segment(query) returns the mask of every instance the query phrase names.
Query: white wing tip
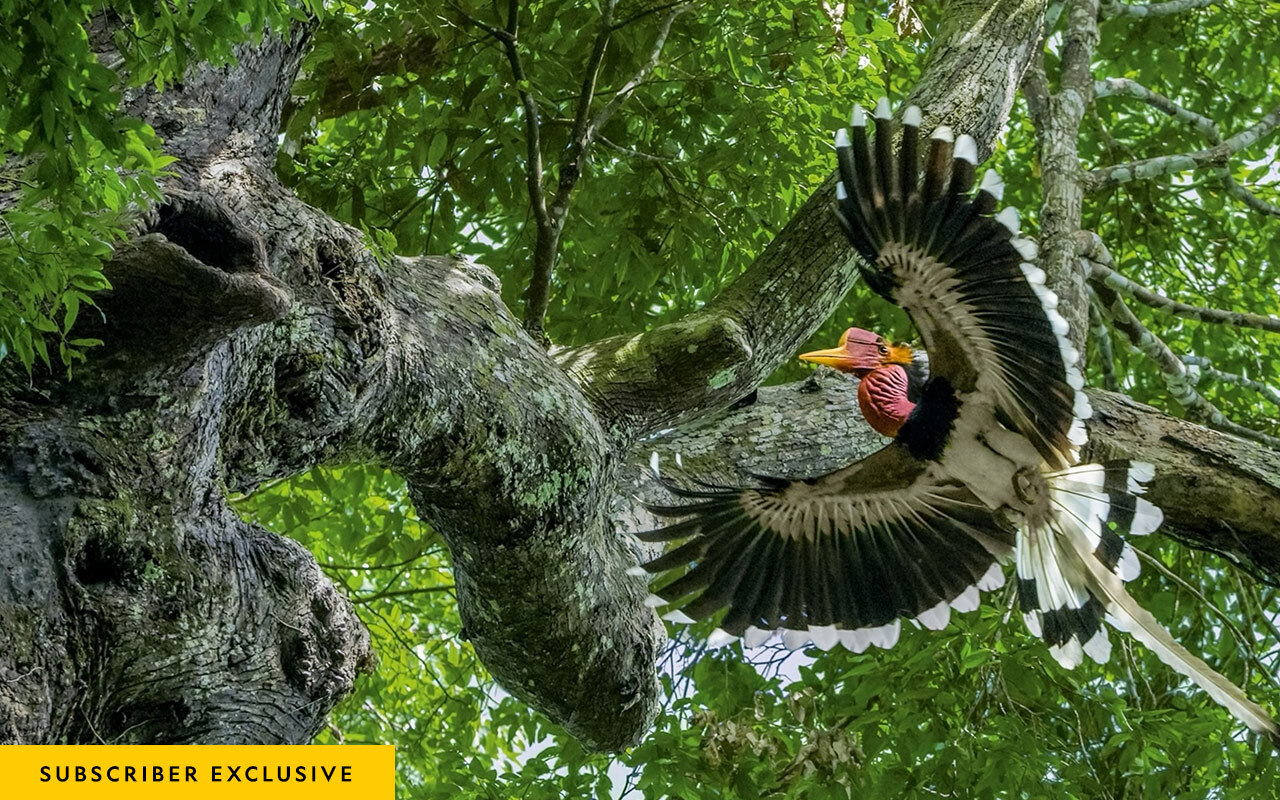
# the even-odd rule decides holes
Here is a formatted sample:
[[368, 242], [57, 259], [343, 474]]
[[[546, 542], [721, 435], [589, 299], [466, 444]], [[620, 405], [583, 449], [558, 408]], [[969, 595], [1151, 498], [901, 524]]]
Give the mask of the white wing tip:
[[637, 565], [629, 567], [626, 571], [626, 575], [637, 577], [648, 577], [649, 573], [645, 570], [643, 566]]
[[851, 146], [851, 141], [849, 133], [846, 128], [841, 128], [836, 132], [835, 147], [839, 149], [847, 148]]
[[951, 128], [945, 125], [939, 125], [934, 131], [931, 138], [937, 140], [951, 142], [954, 138]]
[[1038, 247], [1036, 243], [1029, 239], [1019, 237], [1011, 240], [1013, 246], [1024, 260], [1030, 262], [1035, 260], [1038, 255]]
[[1111, 651], [1111, 643], [1105, 628], [1100, 627], [1096, 633], [1084, 644], [1082, 650], [1086, 654], [1097, 663], [1101, 664], [1106, 663], [1109, 659]]
[[996, 221], [1008, 229], [1010, 233], [1015, 235], [1019, 232], [1020, 226], [1019, 216], [1017, 208], [1013, 206], [1007, 206], [998, 213], [995, 217]]
[[735, 641], [738, 637], [731, 634], [721, 628], [716, 627], [708, 637], [707, 642], [707, 646], [712, 649], [721, 648]]
[[978, 590], [989, 592], [998, 589], [1004, 585], [1006, 578], [1004, 571], [1003, 565], [997, 561], [993, 563], [975, 585]]
[[650, 593], [644, 600], [644, 605], [650, 608], [656, 608], [665, 605], [667, 605], [668, 601], [658, 595]]
[[817, 626], [809, 628], [808, 633], [814, 644], [824, 651], [828, 651], [840, 641], [835, 627], [832, 625], [829, 626]]
[[877, 119], [889, 119], [891, 116], [891, 111], [889, 101], [887, 97], [881, 96], [876, 103], [874, 114]]
[[835, 192], [837, 200], [841, 200], [842, 201], [848, 198], [848, 193], [842, 181], [837, 183]]
[[975, 140], [969, 134], [965, 133], [958, 136], [955, 143], [954, 158], [966, 161], [973, 165], [977, 165], [977, 149]]
[[801, 648], [810, 641], [809, 630], [804, 630], [784, 629], [782, 633], [782, 643], [786, 649], [793, 651]]
[[969, 587], [963, 592], [950, 602], [950, 606], [957, 612], [965, 613], [978, 609], [980, 602], [980, 593], [977, 585]]
[[907, 126], [918, 127], [922, 124], [922, 112], [919, 106], [911, 105], [905, 109], [903, 116], [903, 124]]
[[1004, 183], [1001, 177], [993, 169], [988, 169], [984, 174], [980, 186], [980, 190], [990, 195], [998, 202], [1002, 197], [1004, 188]]
[[866, 112], [859, 104], [855, 104], [852, 109], [851, 114], [851, 126], [856, 127], [866, 127]]
[[749, 626], [744, 633], [743, 638], [744, 647], [751, 649], [757, 648], [766, 642], [774, 635], [775, 631], [762, 629], [753, 626]]
[[691, 624], [695, 622], [694, 620], [682, 611], [678, 609], [663, 615], [662, 619], [679, 624]]
[[946, 627], [950, 621], [950, 604], [946, 601], [941, 601], [935, 606], [919, 614], [916, 618], [923, 627], [930, 630], [940, 630]]

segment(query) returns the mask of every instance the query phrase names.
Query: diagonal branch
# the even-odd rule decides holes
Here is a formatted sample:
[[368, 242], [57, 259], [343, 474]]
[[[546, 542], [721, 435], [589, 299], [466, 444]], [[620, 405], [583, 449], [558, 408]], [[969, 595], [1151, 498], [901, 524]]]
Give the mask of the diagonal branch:
[[1093, 193], [1135, 180], [1146, 180], [1207, 167], [1226, 168], [1230, 156], [1251, 146], [1280, 127], [1280, 107], [1277, 107], [1252, 126], [1210, 147], [1194, 152], [1149, 158], [1092, 170], [1085, 175], [1084, 186], [1086, 192]]
[[1102, 17], [1107, 18], [1126, 16], [1141, 18], [1172, 15], [1216, 5], [1220, 0], [1170, 0], [1165, 2], [1146, 4], [1130, 4], [1116, 1], [1103, 4], [1100, 10]]
[[1184, 407], [1192, 418], [1209, 426], [1280, 450], [1280, 439], [1244, 426], [1230, 420], [1210, 401], [1194, 388], [1200, 378], [1198, 368], [1188, 368], [1164, 341], [1147, 329], [1125, 304], [1119, 295], [1105, 286], [1094, 285], [1094, 289], [1101, 311], [1111, 322], [1115, 329], [1125, 335], [1133, 349], [1151, 360], [1161, 372], [1167, 388], [1178, 403]]
[[582, 164], [599, 130], [658, 65], [673, 23], [678, 16], [691, 7], [686, 4], [677, 5], [664, 17], [649, 58], [633, 78], [619, 90], [604, 108], [592, 118], [591, 106], [595, 96], [598, 73], [611, 34], [616, 28], [613, 22], [615, 0], [602, 3], [600, 26], [585, 67], [582, 88], [577, 100], [569, 143], [560, 162], [557, 188], [549, 204], [544, 200], [544, 217], [540, 218], [534, 253], [531, 278], [525, 292], [524, 326], [535, 338], [544, 339], [543, 327], [550, 296], [551, 281], [560, 241], [570, 204], [572, 193], [582, 173]]
[[1174, 300], [1157, 293], [1114, 270], [1110, 254], [1097, 235], [1091, 232], [1081, 232], [1076, 239], [1082, 254], [1086, 254], [1089, 279], [1095, 286], [1103, 286], [1150, 307], [1164, 311], [1178, 317], [1206, 322], [1280, 333], [1280, 317], [1195, 306]]
[[1097, 303], [1090, 302], [1089, 306], [1090, 318], [1090, 335], [1098, 349], [1100, 364], [1103, 374], [1105, 387], [1108, 391], [1117, 392], [1122, 390], [1115, 369], [1115, 361], [1112, 340]]
[[1274, 405], [1280, 406], [1280, 391], [1269, 385], [1238, 374], [1225, 372], [1214, 368], [1210, 360], [1201, 356], [1189, 355], [1183, 355], [1182, 360], [1185, 364], [1199, 368], [1203, 376], [1221, 382], [1237, 385], [1259, 393]]
[[[857, 274], [854, 257], [829, 210], [835, 182], [834, 176], [823, 182], [751, 266], [702, 309], [676, 321], [637, 335], [613, 337], [557, 353], [557, 361], [582, 385], [616, 444], [622, 445], [748, 395], [829, 317], [852, 285]], [[944, 123], [973, 135], [985, 157], [1007, 117], [1024, 70], [1042, 34], [1045, 0], [955, 0], [948, 5], [933, 43], [924, 75], [907, 101], [924, 109], [926, 126]], [[984, 41], [981, 57], [975, 58], [972, 41]]]
[[[1128, 96], [1136, 98], [1159, 110], [1172, 118], [1187, 124], [1199, 131], [1211, 145], [1220, 145], [1223, 141], [1219, 127], [1214, 121], [1205, 116], [1187, 109], [1163, 95], [1127, 78], [1110, 78], [1096, 83], [1095, 91], [1096, 97], [1119, 96]], [[1228, 194], [1242, 202], [1250, 208], [1263, 214], [1280, 216], [1280, 206], [1262, 200], [1234, 179], [1228, 167], [1224, 165], [1214, 170]]]

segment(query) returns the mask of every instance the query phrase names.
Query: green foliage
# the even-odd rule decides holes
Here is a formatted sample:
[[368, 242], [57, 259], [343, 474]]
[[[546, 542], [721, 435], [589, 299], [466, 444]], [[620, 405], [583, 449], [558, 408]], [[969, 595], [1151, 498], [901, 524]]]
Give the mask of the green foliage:
[[[575, 740], [496, 686], [461, 636], [444, 545], [413, 514], [403, 482], [374, 470], [352, 467], [314, 472], [239, 501], [249, 517], [308, 545], [331, 578], [348, 591], [372, 634], [380, 665], [335, 712], [321, 741], [396, 743], [399, 796], [417, 798], [573, 797], [798, 798], [917, 797], [1016, 798], [1270, 798], [1280, 791], [1280, 773], [1267, 747], [1240, 735], [1233, 719], [1141, 648], [1114, 634], [1117, 645], [1110, 664], [1063, 671], [1018, 621], [1011, 588], [987, 596], [979, 611], [960, 615], [941, 633], [904, 626], [902, 641], [891, 651], [789, 653], [775, 645], [744, 654], [737, 646], [705, 653], [699, 643], [711, 625], [675, 639], [659, 666], [669, 702], [655, 729], [639, 746], [616, 758], [585, 755]], [[1187, 645], [1260, 696], [1276, 692], [1278, 632], [1265, 615], [1278, 593], [1206, 554], [1168, 542], [1144, 543], [1166, 570], [1204, 578], [1196, 588], [1147, 564], [1136, 596]], [[1204, 615], [1206, 600], [1224, 616]], [[1252, 662], [1249, 651], [1268, 655]]]
[[[121, 93], [149, 84], [160, 87], [179, 79], [189, 64], [200, 59], [222, 64], [232, 59], [232, 48], [271, 27], [281, 31], [303, 11], [286, 0], [195, 0], [121, 0], [115, 3], [98, 0], [15, 0], [0, 4], [0, 26], [7, 34], [0, 42], [0, 131], [0, 360], [12, 352], [29, 372], [37, 360], [49, 368], [57, 362], [69, 368], [95, 340], [74, 337], [71, 330], [85, 307], [92, 305], [91, 293], [109, 285], [101, 271], [114, 243], [125, 235], [129, 219], [160, 197], [157, 181], [173, 161], [152, 128], [121, 113]], [[106, 15], [117, 15], [127, 21], [112, 41], [92, 40], [90, 32]]]
[[[678, 18], [657, 71], [605, 126], [576, 189], [556, 272], [547, 330], [554, 342], [575, 344], [668, 321], [697, 307], [750, 262], [830, 171], [830, 131], [840, 124], [854, 98], [870, 104], [884, 91], [883, 73], [892, 69], [895, 89], [907, 87], [918, 43], [897, 41], [892, 25], [874, 10], [853, 10], [842, 27], [848, 48], [839, 48], [819, 4], [798, 8], [788, 0], [700, 8]], [[304, 198], [357, 225], [392, 233], [402, 253], [453, 252], [475, 256], [500, 275], [507, 303], [516, 310], [527, 281], [534, 232], [524, 177], [526, 134], [516, 89], [502, 47], [457, 13], [409, 10], [394, 2], [347, 8], [322, 25], [295, 92], [304, 98], [288, 120], [279, 171]], [[541, 109], [548, 186], [556, 186], [555, 159], [567, 143], [583, 65], [596, 33], [599, 11], [590, 3], [522, 2], [519, 34], [525, 71]], [[647, 60], [662, 14], [641, 15], [614, 33], [598, 79], [599, 107]], [[496, 26], [505, 22], [487, 3], [465, 3], [466, 14]], [[648, 3], [622, 3], [615, 17], [621, 22], [637, 16]]]
[[[266, 523], [305, 542], [347, 587], [372, 631], [382, 665], [335, 713], [326, 740], [394, 741], [403, 797], [763, 797], [1192, 798], [1269, 797], [1280, 792], [1274, 759], [1218, 708], [1135, 644], [1118, 644], [1111, 663], [1065, 672], [1019, 624], [1007, 589], [941, 633], [907, 629], [896, 649], [865, 654], [726, 650], [702, 655], [694, 637], [675, 641], [662, 668], [669, 703], [652, 735], [619, 757], [586, 756], [571, 738], [495, 686], [460, 636], [441, 543], [413, 520], [398, 480], [349, 467], [275, 488], [244, 503]], [[745, 267], [832, 168], [828, 140], [851, 102], [906, 95], [917, 78], [923, 41], [899, 38], [880, 10], [851, 10], [839, 45], [819, 6], [766, 1], [693, 11], [676, 21], [661, 67], [606, 126], [576, 189], [555, 278], [547, 331], [557, 343], [572, 344], [659, 324], [696, 308]], [[304, 198], [410, 252], [474, 254], [498, 272], [512, 308], [528, 280], [533, 226], [524, 180], [525, 130], [516, 89], [501, 47], [451, 7], [439, 13], [378, 3], [337, 8], [320, 28], [298, 85], [278, 168]], [[1089, 203], [1085, 222], [1105, 237], [1126, 275], [1194, 303], [1276, 313], [1277, 231], [1206, 183], [1171, 180], [1127, 186]], [[1150, 47], [1107, 34], [1098, 75], [1129, 75], [1238, 130], [1261, 114], [1280, 55], [1256, 29], [1266, 21], [1198, 15], [1189, 21], [1128, 22]], [[1165, 541], [1143, 543], [1179, 581], [1149, 566], [1136, 594], [1187, 646], [1260, 697], [1276, 696], [1275, 592], [1215, 558]], [[598, 16], [595, 4], [523, 3], [519, 38], [529, 87], [539, 102], [550, 186]], [[1089, 120], [1081, 150], [1089, 166], [1201, 145], [1190, 134], [1143, 107], [1107, 99]], [[1176, 348], [1209, 357], [1223, 369], [1274, 382], [1274, 340], [1139, 311]], [[1033, 232], [1039, 203], [1035, 135], [1020, 105], [994, 159]], [[650, 49], [660, 15], [639, 17], [614, 34], [598, 80], [604, 97], [633, 74]], [[914, 335], [902, 313], [856, 290], [811, 343], [828, 347], [851, 321], [905, 338]], [[1165, 395], [1160, 376], [1117, 343], [1117, 371], [1135, 397], [1159, 403]], [[1275, 425], [1256, 395], [1227, 384], [1200, 388], [1246, 423]], [[489, 3], [462, 3], [466, 15], [500, 27], [505, 19]], [[1274, 173], [1238, 168], [1239, 178], [1265, 193]], [[1183, 79], [1220, 69], [1227, 100], [1216, 81]], [[788, 365], [774, 379], [796, 378], [804, 368]], [[1272, 151], [1262, 145], [1248, 157], [1266, 160]], [[1102, 381], [1095, 353], [1090, 382]], [[1201, 593], [1223, 614], [1206, 613]], [[620, 19], [642, 6], [622, 4]]]
[[[1063, 672], [1018, 622], [1005, 591], [939, 633], [908, 629], [895, 650], [864, 653], [699, 652], [694, 639], [677, 640], [662, 667], [669, 705], [646, 741], [618, 758], [585, 755], [574, 740], [496, 686], [461, 635], [444, 543], [412, 513], [403, 482], [372, 469], [317, 470], [239, 501], [244, 514], [305, 544], [352, 600], [372, 633], [381, 664], [335, 712], [323, 740], [395, 742], [403, 797], [682, 797], [1244, 798], [1280, 795], [1275, 761], [1215, 706], [1137, 646], [1118, 646], [1110, 664]], [[915, 85], [926, 40], [898, 37], [881, 5], [851, 7], [837, 34], [821, 3], [758, 0], [699, 7], [677, 20], [660, 67], [604, 128], [574, 195], [553, 287], [547, 332], [562, 345], [643, 329], [696, 309], [749, 263], [831, 169], [830, 136], [852, 101], [898, 100]], [[528, 279], [533, 230], [524, 178], [525, 124], [503, 49], [462, 15], [504, 24], [494, 4], [463, 0], [456, 4], [329, 3], [286, 120], [278, 172], [304, 198], [402, 252], [472, 254], [497, 271], [513, 309]], [[0, 200], [16, 197], [0, 219], [0, 352], [48, 362], [44, 333], [62, 343], [101, 279], [101, 260], [124, 230], [120, 212], [155, 199], [155, 180], [167, 166], [154, 132], [120, 115], [121, 74], [92, 56], [85, 23], [106, 4], [56, 2], [1, 5], [0, 81]], [[1102, 234], [1126, 275], [1192, 303], [1280, 314], [1280, 232], [1199, 176], [1129, 184], [1088, 202], [1085, 224]], [[1274, 105], [1276, 3], [1257, 2], [1223, 12], [1106, 23], [1097, 75], [1131, 77], [1238, 132]], [[1189, 647], [1260, 697], [1276, 697], [1275, 591], [1213, 557], [1161, 540], [1141, 543], [1181, 581], [1148, 566], [1136, 594]], [[122, 2], [110, 6], [131, 21], [115, 44], [134, 85], [168, 85], [195, 59], [228, 60], [234, 43], [298, 17], [298, 8], [276, 0]], [[551, 187], [598, 16], [598, 3], [522, 2], [519, 48], [541, 116]], [[1130, 100], [1102, 100], [1088, 120], [1080, 151], [1089, 166], [1203, 146], [1189, 130]], [[1221, 369], [1276, 383], [1277, 340], [1138, 310], [1176, 350], [1208, 357]], [[624, 2], [598, 79], [602, 103], [647, 59], [662, 12], [641, 13], [655, 3]], [[1019, 105], [994, 161], [1033, 232], [1039, 204], [1035, 137]], [[904, 338], [913, 334], [901, 313], [857, 290], [810, 343], [829, 347], [851, 321]], [[1243, 387], [1200, 387], [1239, 420], [1276, 432], [1275, 411]], [[1276, 202], [1275, 146], [1262, 143], [1232, 163], [1236, 178]], [[1135, 398], [1161, 403], [1166, 393], [1157, 372], [1117, 344], [1117, 373]], [[1091, 352], [1090, 382], [1101, 383], [1100, 366]], [[793, 364], [778, 379], [804, 374]]]

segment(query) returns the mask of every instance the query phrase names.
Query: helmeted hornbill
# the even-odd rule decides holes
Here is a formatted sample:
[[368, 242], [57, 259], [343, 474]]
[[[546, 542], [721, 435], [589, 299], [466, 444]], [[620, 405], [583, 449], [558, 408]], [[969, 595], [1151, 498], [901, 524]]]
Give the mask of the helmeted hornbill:
[[714, 644], [742, 636], [748, 647], [762, 642], [780, 628], [786, 646], [841, 644], [855, 652], [896, 643], [904, 616], [934, 630], [947, 625], [951, 611], [977, 608], [980, 593], [1003, 585], [1003, 562], [1016, 561], [1018, 599], [1028, 627], [1068, 669], [1086, 656], [1103, 663], [1111, 651], [1104, 620], [1135, 637], [1253, 729], [1280, 745], [1280, 728], [1237, 687], [1182, 647], [1122, 586], [1137, 573], [1137, 559], [1121, 535], [1149, 533], [1161, 524], [1161, 511], [1141, 496], [1154, 470], [1143, 463], [1077, 464], [1090, 408], [1067, 326], [1038, 266], [1035, 243], [1019, 236], [1016, 209], [995, 212], [1004, 184], [990, 169], [972, 194], [978, 152], [973, 138], [940, 127], [933, 133], [920, 169], [919, 108], [905, 109], [898, 151], [891, 145], [898, 130], [883, 99], [876, 108], [874, 144], [868, 135], [866, 113], [855, 106], [851, 130], [838, 133], [836, 215], [858, 254], [861, 276], [874, 291], [907, 311], [926, 345], [930, 374], [926, 381], [910, 350], [858, 329], [849, 329], [838, 347], [803, 357], [864, 375], [858, 396], [868, 423], [894, 440], [859, 462], [813, 479], [758, 478], [754, 488], [668, 486], [686, 504], [650, 507], [657, 514], [685, 519], [638, 536], [647, 542], [685, 541], [637, 570], [659, 574], [649, 604], [674, 606], [667, 619], [686, 623], [724, 611], [711, 638]]

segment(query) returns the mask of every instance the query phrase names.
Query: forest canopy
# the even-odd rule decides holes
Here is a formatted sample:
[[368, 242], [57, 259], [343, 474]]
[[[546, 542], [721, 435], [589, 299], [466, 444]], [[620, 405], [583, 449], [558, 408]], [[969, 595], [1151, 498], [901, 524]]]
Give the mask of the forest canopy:
[[[119, 2], [3, 3], [0, 62], [0, 356], [8, 370], [73, 381], [93, 364], [103, 342], [80, 331], [109, 281], [111, 249], [146, 227], [175, 168], [164, 130], [142, 122], [132, 109], [139, 94], [174, 87], [194, 63], [230, 64], [262, 37], [306, 36], [300, 67], [281, 114], [273, 174], [302, 200], [354, 229], [380, 257], [459, 255], [493, 270], [505, 304], [552, 354], [673, 323], [702, 308], [754, 262], [832, 173], [832, 136], [854, 104], [904, 100], [916, 92], [957, 3], [736, 2], [722, 6], [631, 0], [431, 3], [123, 0]], [[238, 514], [306, 547], [367, 625], [379, 663], [333, 711], [317, 742], [394, 742], [404, 797], [1272, 797], [1280, 793], [1274, 754], [1142, 648], [1126, 642], [1107, 665], [1062, 670], [1021, 624], [1010, 592], [998, 592], [939, 632], [907, 628], [893, 650], [787, 652], [778, 645], [705, 651], [703, 637], [674, 629], [657, 665], [664, 701], [652, 733], [624, 753], [599, 755], [496, 683], [478, 658], [459, 613], [449, 547], [417, 513], [404, 477], [371, 462], [324, 466], [232, 493]], [[1064, 54], [1092, 27], [1088, 101], [1077, 130], [1088, 312], [1087, 382], [1268, 449], [1280, 444], [1280, 174], [1274, 130], [1280, 122], [1280, 3], [1264, 1], [1135, 3], [1048, 2], [1042, 42], [989, 158], [1032, 236], [1043, 224], [1046, 120], [1061, 110]], [[1176, 528], [1143, 541], [1143, 576], [1132, 591], [1181, 641], [1267, 707], [1280, 703], [1280, 574], [1186, 540]], [[905, 340], [915, 336], [905, 316], [858, 284], [797, 351], [830, 346], [850, 323]], [[804, 380], [811, 370], [790, 360], [766, 379], [778, 385]]]

